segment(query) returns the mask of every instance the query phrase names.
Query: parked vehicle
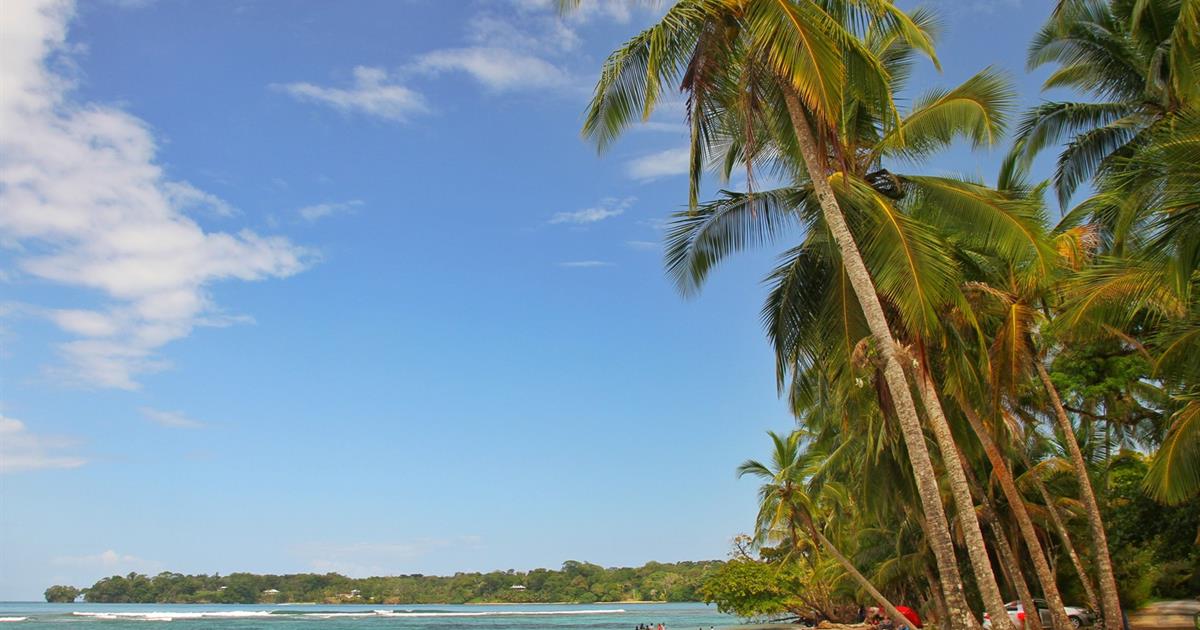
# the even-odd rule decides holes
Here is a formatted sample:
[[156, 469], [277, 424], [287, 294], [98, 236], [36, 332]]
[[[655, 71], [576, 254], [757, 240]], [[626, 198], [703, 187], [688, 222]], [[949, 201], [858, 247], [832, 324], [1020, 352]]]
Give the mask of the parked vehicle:
[[[1080, 628], [1092, 625], [1095, 620], [1095, 615], [1092, 611], [1085, 608], [1070, 606], [1066, 606], [1065, 610], [1070, 621], [1075, 628]], [[1010, 618], [1018, 629], [1024, 629], [1026, 613], [1020, 601], [1006, 603], [1005, 608]], [[1044, 628], [1051, 628], [1050, 610], [1046, 601], [1041, 599], [1034, 599], [1034, 603], [1038, 611], [1041, 622]], [[992, 626], [989, 613], [984, 613], [983, 628], [989, 630]]]

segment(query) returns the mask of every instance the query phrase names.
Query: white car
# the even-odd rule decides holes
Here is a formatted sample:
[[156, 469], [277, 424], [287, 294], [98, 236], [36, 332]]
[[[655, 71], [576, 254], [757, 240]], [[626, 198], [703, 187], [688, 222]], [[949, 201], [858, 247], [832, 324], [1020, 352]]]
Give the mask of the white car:
[[[1079, 628], [1092, 625], [1095, 616], [1089, 609], [1071, 606], [1066, 606], [1065, 610], [1069, 620], [1075, 628]], [[1005, 608], [1010, 618], [1019, 630], [1024, 630], [1026, 613], [1020, 601], [1005, 603]], [[1037, 608], [1043, 628], [1048, 629], [1052, 627], [1048, 603], [1041, 599], [1034, 599], [1034, 603]], [[984, 613], [983, 628], [989, 630], [992, 626], [989, 613]]]

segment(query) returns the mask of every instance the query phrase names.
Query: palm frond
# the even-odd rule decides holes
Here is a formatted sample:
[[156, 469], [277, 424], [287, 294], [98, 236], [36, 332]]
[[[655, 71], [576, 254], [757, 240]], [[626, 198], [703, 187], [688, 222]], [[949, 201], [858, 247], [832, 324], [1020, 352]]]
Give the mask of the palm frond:
[[922, 157], [947, 146], [957, 138], [966, 138], [976, 147], [994, 144], [1004, 134], [1007, 116], [1015, 101], [1015, 94], [1010, 79], [994, 68], [988, 68], [975, 75], [957, 87], [950, 90], [932, 90], [918, 99], [910, 112], [901, 119], [900, 125], [882, 138], [871, 150], [876, 159], [885, 154], [898, 155], [914, 159]]
[[902, 212], [893, 202], [861, 179], [836, 174], [830, 181], [838, 195], [845, 200], [843, 207], [854, 208], [854, 218], [864, 260], [880, 294], [900, 312], [905, 328], [926, 334], [940, 327], [938, 312], [942, 306], [950, 303], [957, 291], [960, 275], [947, 246], [933, 227]]
[[1055, 253], [1045, 231], [1045, 219], [1041, 205], [1036, 199], [1016, 199], [981, 185], [951, 178], [907, 175], [903, 179], [911, 185], [917, 215], [956, 237], [976, 250], [1000, 257], [1014, 266], [1030, 264], [1042, 274], [1048, 274], [1054, 265]]
[[700, 287], [713, 267], [731, 253], [772, 242], [788, 230], [802, 224], [799, 211], [811, 193], [811, 186], [798, 186], [750, 193], [722, 191], [722, 197], [714, 201], [702, 204], [693, 212], [683, 212], [675, 214], [667, 233], [665, 257], [666, 269], [679, 291], [685, 295], [694, 294]]
[[1172, 418], [1172, 423], [1166, 438], [1153, 459], [1143, 486], [1150, 495], [1161, 502], [1174, 505], [1183, 503], [1200, 494], [1200, 395], [1193, 394], [1184, 398], [1185, 404]]
[[1136, 111], [1136, 104], [1123, 102], [1103, 103], [1048, 102], [1034, 108], [1025, 114], [1015, 130], [1015, 146], [1027, 165], [1045, 148], [1056, 145], [1069, 135], [1107, 125]]
[[712, 19], [716, 19], [720, 2], [716, 0], [681, 0], [670, 8], [660, 20], [631, 39], [611, 54], [605, 62], [592, 99], [586, 111], [583, 132], [584, 137], [593, 140], [602, 152], [633, 122], [647, 117], [657, 104], [664, 86], [677, 83], [688, 64], [699, 36]]

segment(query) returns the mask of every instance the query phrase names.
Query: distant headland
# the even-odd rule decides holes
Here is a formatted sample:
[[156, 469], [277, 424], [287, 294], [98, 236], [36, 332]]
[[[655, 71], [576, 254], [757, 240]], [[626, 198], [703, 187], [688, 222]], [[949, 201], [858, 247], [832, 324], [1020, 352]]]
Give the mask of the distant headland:
[[47, 602], [70, 602], [80, 598], [91, 603], [304, 603], [413, 604], [659, 602], [698, 601], [698, 589], [708, 574], [722, 565], [723, 561], [651, 562], [636, 568], [608, 568], [585, 562], [567, 561], [557, 570], [539, 568], [527, 572], [511, 570], [482, 573], [457, 573], [452, 576], [432, 576], [417, 574], [361, 578], [352, 578], [335, 573], [278, 575], [242, 573], [199, 575], [164, 572], [151, 576], [134, 573], [103, 578], [87, 588], [53, 585], [44, 592]]

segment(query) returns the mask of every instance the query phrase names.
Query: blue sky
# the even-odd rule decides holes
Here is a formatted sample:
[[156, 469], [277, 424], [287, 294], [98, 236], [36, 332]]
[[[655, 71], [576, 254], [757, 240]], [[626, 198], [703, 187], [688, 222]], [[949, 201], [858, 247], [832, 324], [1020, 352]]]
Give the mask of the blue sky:
[[[618, 2], [590, 3], [564, 21], [542, 0], [362, 2], [18, 1], [0, 14], [0, 599], [36, 599], [50, 583], [89, 584], [101, 576], [125, 572], [339, 571], [355, 575], [553, 567], [570, 558], [610, 565], [724, 557], [731, 537], [752, 527], [755, 486], [733, 479], [738, 462], [765, 452], [765, 430], [786, 430], [792, 422], [775, 393], [772, 361], [758, 323], [763, 278], [775, 250], [741, 256], [721, 268], [698, 299], [679, 298], [661, 271], [661, 221], [686, 201], [680, 112], [669, 106], [601, 157], [578, 137], [582, 111], [601, 62], [610, 50], [653, 20], [656, 11]], [[1037, 102], [1039, 76], [1023, 72], [1024, 47], [1050, 6], [1037, 0], [941, 1], [943, 75], [924, 67], [915, 77], [916, 86], [950, 85], [993, 63], [1013, 73], [1025, 104]], [[954, 149], [929, 168], [988, 177], [999, 155]]]

